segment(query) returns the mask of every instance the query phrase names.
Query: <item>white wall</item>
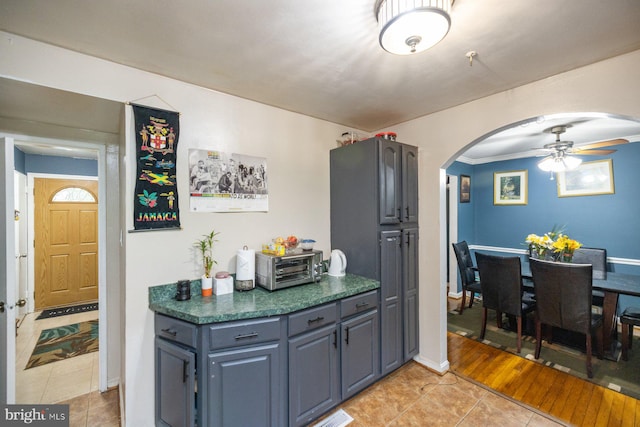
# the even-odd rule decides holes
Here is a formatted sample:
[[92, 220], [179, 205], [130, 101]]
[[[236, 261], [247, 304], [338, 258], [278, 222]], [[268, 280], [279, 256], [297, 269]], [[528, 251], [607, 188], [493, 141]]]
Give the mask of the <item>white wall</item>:
[[[316, 239], [318, 248], [328, 253], [330, 249], [329, 206], [329, 149], [336, 147], [336, 140], [346, 129], [342, 126], [215, 92], [4, 33], [0, 33], [0, 75], [58, 89], [124, 102], [133, 101], [179, 112], [181, 129], [177, 157], [178, 185], [182, 230], [135, 233], [127, 233], [133, 226], [133, 194], [135, 179], [134, 143], [130, 109], [126, 111], [126, 143], [122, 150], [124, 182], [121, 195], [124, 207], [124, 241], [126, 253], [121, 313], [124, 320], [124, 366], [121, 378], [125, 396], [125, 409], [127, 426], [153, 426], [154, 389], [153, 370], [153, 314], [148, 308], [147, 290], [149, 286], [173, 282], [185, 278], [195, 279], [201, 274], [192, 249], [193, 242], [212, 229], [220, 232], [219, 242], [214, 251], [220, 269], [235, 271], [234, 253], [244, 245], [255, 248], [279, 235], [295, 234], [301, 237]], [[269, 213], [241, 213], [237, 214], [189, 213], [188, 194], [188, 148], [213, 149], [268, 158]]]
[[637, 74], [640, 67], [640, 50], [635, 52], [565, 73], [395, 126], [393, 130], [398, 133], [398, 140], [419, 146], [420, 170], [420, 222], [421, 226], [420, 245], [420, 361], [435, 369], [447, 367], [446, 350], [446, 278], [444, 203], [445, 199], [445, 175], [442, 169], [450, 165], [473, 141], [494, 130], [522, 120], [542, 115], [576, 112], [594, 112], [613, 113], [640, 119], [640, 79]]
[[[218, 93], [0, 32], [0, 75], [64, 90], [125, 102], [156, 95], [170, 105], [163, 104], [156, 96], [147, 100], [152, 105], [181, 112], [181, 130], [178, 152], [178, 171], [182, 230], [124, 234], [126, 249], [125, 283], [122, 296], [125, 327], [124, 382], [127, 426], [153, 426], [153, 317], [147, 306], [147, 287], [199, 275], [191, 249], [192, 241], [213, 228], [222, 233], [215, 254], [221, 268], [232, 270], [235, 251], [244, 245], [255, 247], [277, 235], [292, 233], [317, 240], [320, 249], [329, 251], [329, 150], [335, 146], [335, 140], [345, 129], [340, 126]], [[400, 141], [420, 146], [420, 292], [421, 351], [418, 360], [438, 370], [446, 369], [446, 273], [444, 265], [444, 168], [475, 139], [495, 129], [520, 120], [544, 114], [585, 111], [609, 112], [640, 118], [640, 80], [636, 77], [640, 64], [640, 51], [629, 54], [395, 126]], [[192, 214], [188, 212], [187, 151], [189, 147], [214, 149], [266, 157], [269, 171], [270, 213], [218, 214]], [[132, 203], [134, 165], [132, 161], [133, 133], [128, 112], [124, 193], [126, 229], [132, 229]]]

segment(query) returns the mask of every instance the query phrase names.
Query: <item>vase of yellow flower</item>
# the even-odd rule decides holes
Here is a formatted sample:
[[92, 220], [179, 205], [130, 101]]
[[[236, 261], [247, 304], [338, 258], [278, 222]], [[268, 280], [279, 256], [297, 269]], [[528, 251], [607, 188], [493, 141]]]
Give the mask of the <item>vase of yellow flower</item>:
[[581, 243], [575, 240], [570, 238], [566, 235], [560, 234], [557, 240], [553, 242], [553, 249], [556, 254], [558, 254], [558, 259], [564, 262], [571, 262], [574, 253], [576, 249], [580, 248], [582, 245]]
[[542, 236], [539, 236], [535, 234], [529, 234], [525, 240], [529, 247], [530, 251], [530, 255], [535, 258], [542, 259], [547, 259], [551, 253], [553, 240], [546, 234]]
[[574, 251], [583, 245], [579, 242], [563, 234], [555, 225], [553, 230], [541, 236], [534, 234], [529, 234], [525, 241], [528, 245], [530, 250], [530, 255], [534, 258], [566, 262], [571, 262]]

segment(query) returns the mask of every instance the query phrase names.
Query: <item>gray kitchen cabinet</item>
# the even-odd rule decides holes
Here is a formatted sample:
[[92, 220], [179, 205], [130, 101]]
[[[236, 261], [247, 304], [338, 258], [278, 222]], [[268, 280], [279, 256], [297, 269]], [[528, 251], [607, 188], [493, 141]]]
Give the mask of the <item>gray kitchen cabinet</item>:
[[402, 232], [398, 230], [381, 231], [381, 276], [380, 281], [386, 285], [381, 287], [381, 371], [383, 375], [395, 370], [403, 364], [403, 332], [402, 287]]
[[289, 316], [289, 426], [299, 426], [307, 424], [340, 402], [340, 387], [338, 349], [337, 305], [333, 303], [328, 305], [306, 310]]
[[286, 338], [286, 324], [281, 317], [264, 318], [204, 325], [196, 325], [166, 316], [155, 314], [156, 348], [155, 366], [156, 372], [156, 425], [176, 427], [189, 426], [266, 426], [279, 427], [287, 424], [286, 401], [286, 356], [283, 343]]
[[[229, 426], [299, 426], [308, 424], [380, 378], [379, 290], [369, 290], [279, 316], [196, 324], [161, 314], [155, 313], [155, 370], [156, 426], [210, 427]], [[331, 282], [334, 292], [344, 292], [344, 282], [340, 279]]]
[[403, 230], [402, 261], [403, 259], [403, 297], [404, 329], [404, 361], [406, 362], [419, 353], [419, 330], [418, 307], [419, 303], [418, 298], [418, 273], [419, 269], [418, 246], [419, 231], [417, 227]]
[[207, 386], [203, 391], [203, 413], [208, 421], [208, 426], [267, 426], [276, 427], [286, 424], [286, 406], [284, 401], [285, 379], [286, 372], [283, 365], [282, 342], [284, 338], [284, 323], [280, 317], [230, 322], [204, 326], [203, 343], [207, 348]]
[[282, 386], [279, 372], [280, 350], [280, 344], [276, 342], [269, 345], [259, 346], [221, 351], [209, 354], [208, 362], [208, 388], [210, 395], [209, 425], [216, 426], [282, 426], [282, 414], [277, 410], [279, 401], [278, 396], [279, 390]]
[[348, 272], [380, 281], [380, 328], [381, 374], [388, 374], [417, 354], [419, 348], [418, 327], [418, 151], [416, 147], [380, 138], [372, 138], [330, 151], [331, 246], [344, 252], [348, 261], [347, 268]]
[[195, 326], [171, 318], [163, 317], [155, 322], [156, 331], [155, 346], [155, 426], [190, 427], [196, 425], [196, 355], [195, 351], [197, 330]]
[[376, 308], [357, 316], [341, 322], [341, 347], [341, 399], [345, 400], [371, 384], [379, 378], [379, 343], [378, 312]]
[[380, 224], [395, 224], [417, 222], [418, 218], [418, 171], [417, 148], [393, 141], [383, 140], [377, 140], [379, 153], [379, 194]]

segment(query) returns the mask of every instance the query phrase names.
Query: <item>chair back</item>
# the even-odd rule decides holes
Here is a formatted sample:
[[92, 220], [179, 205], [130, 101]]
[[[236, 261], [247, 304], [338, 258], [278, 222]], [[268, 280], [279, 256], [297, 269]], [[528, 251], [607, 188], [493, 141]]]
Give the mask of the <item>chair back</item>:
[[452, 243], [453, 248], [456, 256], [458, 267], [463, 285], [465, 286], [475, 282], [475, 273], [473, 269], [473, 262], [468, 245], [466, 241], [462, 241], [458, 243]]
[[479, 273], [482, 290], [482, 297], [483, 307], [501, 312], [507, 314], [518, 316], [522, 316], [522, 292], [521, 261], [519, 256], [509, 257], [497, 256], [476, 252], [476, 260]]
[[531, 259], [530, 262], [536, 297], [536, 314], [542, 323], [585, 334], [590, 334], [591, 328], [592, 284], [592, 266], [588, 264], [562, 263], [535, 259]]
[[607, 266], [607, 256], [606, 249], [582, 247], [574, 251], [572, 262], [578, 264], [591, 264], [593, 267], [593, 278], [606, 280]]

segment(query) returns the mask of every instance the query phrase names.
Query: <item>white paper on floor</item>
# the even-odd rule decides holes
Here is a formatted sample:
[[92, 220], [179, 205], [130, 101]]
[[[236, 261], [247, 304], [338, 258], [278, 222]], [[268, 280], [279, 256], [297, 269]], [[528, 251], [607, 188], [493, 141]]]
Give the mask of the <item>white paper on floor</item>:
[[312, 427], [342, 427], [346, 426], [353, 421], [353, 418], [347, 413], [344, 410], [340, 409], [325, 419], [318, 423]]

